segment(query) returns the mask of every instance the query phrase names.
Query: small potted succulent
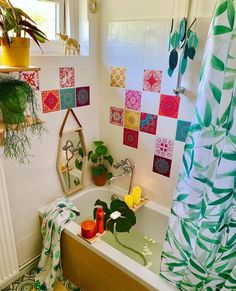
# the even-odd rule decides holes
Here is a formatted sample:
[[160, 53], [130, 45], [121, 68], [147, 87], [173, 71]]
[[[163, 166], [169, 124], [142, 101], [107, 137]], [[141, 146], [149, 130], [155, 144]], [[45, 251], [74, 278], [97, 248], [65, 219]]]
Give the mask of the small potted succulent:
[[40, 43], [44, 43], [47, 39], [46, 35], [39, 29], [37, 28], [36, 24], [22, 9], [15, 7], [11, 4], [10, 0], [0, 0], [0, 29], [2, 32], [1, 43], [3, 55], [3, 60], [5, 65], [10, 66], [29, 66], [29, 56], [30, 38], [25, 37], [27, 33], [36, 43], [40, 48]]
[[94, 145], [95, 147], [94, 151], [90, 151], [88, 155], [88, 160], [93, 164], [91, 168], [91, 171], [94, 183], [98, 186], [102, 186], [105, 185], [106, 181], [110, 179], [112, 177], [112, 173], [108, 171], [107, 165], [108, 165], [112, 166], [113, 162], [113, 158], [109, 153], [108, 155], [108, 150], [103, 141], [94, 141]]

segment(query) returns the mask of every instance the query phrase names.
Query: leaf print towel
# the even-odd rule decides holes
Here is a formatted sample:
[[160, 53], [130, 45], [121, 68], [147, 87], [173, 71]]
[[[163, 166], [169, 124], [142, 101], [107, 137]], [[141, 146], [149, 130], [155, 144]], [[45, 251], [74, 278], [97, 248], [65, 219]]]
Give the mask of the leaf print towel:
[[63, 198], [59, 198], [53, 203], [51, 205], [43, 215], [43, 220], [41, 230], [43, 241], [43, 247], [39, 264], [37, 269], [37, 273], [35, 279], [35, 286], [36, 290], [46, 290], [50, 291], [54, 289], [55, 279], [62, 280], [61, 256], [60, 243], [61, 234], [66, 225], [71, 221], [75, 219], [75, 217], [79, 215], [77, 208], [67, 199]]

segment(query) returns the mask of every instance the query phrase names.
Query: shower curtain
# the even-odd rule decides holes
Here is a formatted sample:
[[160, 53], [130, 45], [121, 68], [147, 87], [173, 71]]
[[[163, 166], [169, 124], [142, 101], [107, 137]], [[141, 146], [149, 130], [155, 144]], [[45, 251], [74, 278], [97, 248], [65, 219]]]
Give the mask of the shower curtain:
[[224, 290], [236, 290], [236, 113], [235, 109], [236, 105], [236, 21], [235, 17], [236, 7], [236, 1], [230, 0], [219, 0], [217, 4], [210, 27], [203, 59], [197, 103], [194, 116], [186, 142], [181, 170], [174, 198], [170, 219], [163, 250], [160, 275], [176, 286], [178, 290], [205, 290], [209, 291]]

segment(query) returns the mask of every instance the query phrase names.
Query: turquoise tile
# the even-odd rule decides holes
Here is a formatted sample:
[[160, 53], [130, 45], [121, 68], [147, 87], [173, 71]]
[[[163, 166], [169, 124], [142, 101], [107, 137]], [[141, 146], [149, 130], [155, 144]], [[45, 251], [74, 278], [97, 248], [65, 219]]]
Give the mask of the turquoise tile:
[[70, 88], [66, 89], [61, 89], [60, 92], [60, 98], [61, 110], [65, 109], [72, 108], [76, 107], [76, 92], [75, 88]]
[[187, 135], [191, 124], [191, 122], [180, 120], [179, 119], [177, 123], [176, 140], [178, 141], [185, 142], [186, 140]]

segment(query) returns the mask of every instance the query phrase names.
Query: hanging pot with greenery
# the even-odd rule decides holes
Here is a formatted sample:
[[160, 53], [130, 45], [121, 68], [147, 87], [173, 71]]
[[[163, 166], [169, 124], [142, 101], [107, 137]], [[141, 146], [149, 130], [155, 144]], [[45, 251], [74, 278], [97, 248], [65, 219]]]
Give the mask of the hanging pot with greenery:
[[4, 148], [4, 153], [7, 158], [16, 159], [19, 163], [23, 163], [29, 159], [29, 155], [28, 151], [31, 146], [30, 135], [37, 135], [42, 136], [45, 129], [41, 121], [38, 117], [37, 112], [38, 108], [36, 96], [34, 91], [30, 85], [24, 81], [19, 80], [11, 76], [6, 76], [4, 75], [0, 77], [0, 108], [5, 129], [2, 144]]

